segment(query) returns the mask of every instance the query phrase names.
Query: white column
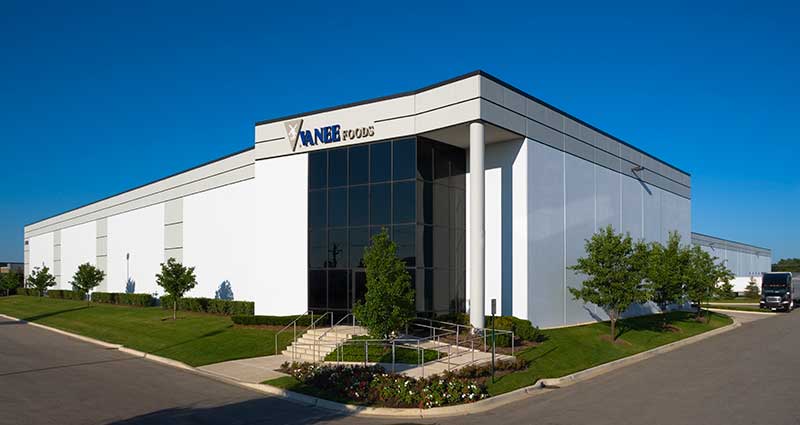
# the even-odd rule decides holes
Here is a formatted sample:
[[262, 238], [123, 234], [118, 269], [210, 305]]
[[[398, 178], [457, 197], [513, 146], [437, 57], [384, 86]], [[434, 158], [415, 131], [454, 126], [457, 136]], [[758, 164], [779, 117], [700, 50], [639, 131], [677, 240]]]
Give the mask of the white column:
[[470, 261], [470, 324], [476, 327], [484, 327], [485, 287], [485, 182], [484, 159], [485, 146], [484, 139], [484, 125], [478, 122], [470, 123], [470, 162], [469, 166], [470, 172], [470, 245], [469, 249]]

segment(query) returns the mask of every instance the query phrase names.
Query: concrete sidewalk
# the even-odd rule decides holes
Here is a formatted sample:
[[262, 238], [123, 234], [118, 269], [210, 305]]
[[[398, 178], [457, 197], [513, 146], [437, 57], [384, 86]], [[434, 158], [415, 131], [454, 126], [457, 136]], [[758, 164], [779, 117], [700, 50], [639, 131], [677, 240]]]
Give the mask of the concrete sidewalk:
[[203, 371], [242, 382], [253, 383], [258, 383], [289, 375], [276, 371], [284, 362], [291, 361], [289, 357], [282, 355], [272, 355], [224, 362], [202, 366], [196, 368]]

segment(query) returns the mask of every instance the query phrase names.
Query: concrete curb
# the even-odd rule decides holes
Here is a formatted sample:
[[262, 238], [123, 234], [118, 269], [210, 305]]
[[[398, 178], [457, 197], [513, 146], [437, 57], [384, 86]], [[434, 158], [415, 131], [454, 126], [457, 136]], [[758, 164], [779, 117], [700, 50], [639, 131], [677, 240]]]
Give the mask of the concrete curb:
[[761, 315], [774, 316], [778, 314], [777, 312], [762, 312], [758, 311], [736, 310], [732, 309], [716, 308], [713, 307], [705, 309], [716, 312], [731, 313], [739, 313], [748, 314]]
[[[173, 367], [233, 385], [282, 398], [295, 403], [353, 415], [416, 418], [428, 418], [464, 415], [483, 412], [511, 403], [551, 391], [555, 388], [569, 386], [644, 360], [740, 327], [741, 323], [732, 317], [733, 322], [729, 325], [706, 332], [671, 343], [558, 378], [540, 379], [530, 386], [468, 404], [425, 409], [407, 408], [387, 408], [360, 406], [340, 403], [290, 391], [264, 384], [257, 384], [242, 382], [211, 372], [192, 367], [181, 362], [132, 349], [116, 344], [112, 344], [74, 334], [54, 328], [29, 322], [6, 315], [0, 314], [0, 316], [78, 339], [87, 342]], [[755, 312], [755, 314], [773, 314]]]

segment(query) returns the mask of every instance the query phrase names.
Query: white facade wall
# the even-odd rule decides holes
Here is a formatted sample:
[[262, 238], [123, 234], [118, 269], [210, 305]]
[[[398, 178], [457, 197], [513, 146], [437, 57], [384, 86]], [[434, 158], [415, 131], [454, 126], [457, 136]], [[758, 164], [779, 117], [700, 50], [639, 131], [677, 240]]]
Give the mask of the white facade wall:
[[[129, 276], [135, 281], [135, 293], [164, 294], [163, 290], [157, 286], [155, 275], [160, 272], [160, 265], [164, 260], [164, 204], [158, 204], [117, 215], [108, 218], [108, 250], [107, 263], [108, 271], [106, 280], [108, 292], [125, 292], [127, 280]], [[126, 261], [126, 254], [130, 254], [130, 260]]]
[[80, 264], [89, 263], [95, 266], [96, 260], [96, 226], [95, 222], [89, 222], [81, 225], [74, 226], [61, 230], [61, 282], [58, 287], [60, 289], [72, 289], [71, 281]]
[[308, 276], [308, 154], [295, 155], [273, 158], [256, 162], [254, 195], [256, 216], [254, 220], [257, 245], [255, 253], [255, 280], [251, 289], [256, 292], [256, 314], [285, 315], [301, 314], [307, 310], [308, 300], [307, 280]]
[[229, 281], [235, 300], [255, 301], [257, 306], [264, 301], [266, 291], [259, 287], [256, 270], [258, 250], [255, 235], [256, 212], [255, 207], [255, 180], [251, 179], [189, 196], [183, 199], [183, 264], [194, 266], [198, 284], [187, 296], [214, 298], [216, 292], [223, 281]]
[[[602, 309], [573, 300], [568, 287], [579, 287], [584, 278], [567, 269], [583, 256], [585, 240], [602, 227], [612, 225], [615, 230], [629, 233], [633, 238], [665, 242], [670, 231], [678, 231], [686, 244], [690, 242], [690, 200], [570, 154], [530, 140], [489, 144], [486, 151], [486, 312], [490, 309], [491, 298], [497, 299], [499, 313], [525, 317], [540, 327], [554, 327], [608, 319]], [[626, 314], [633, 315], [658, 312], [656, 305], [633, 306]]]
[[51, 274], [54, 274], [53, 268], [54, 250], [54, 234], [52, 232], [29, 238], [29, 263], [31, 272], [35, 268], [45, 266], [49, 268]]

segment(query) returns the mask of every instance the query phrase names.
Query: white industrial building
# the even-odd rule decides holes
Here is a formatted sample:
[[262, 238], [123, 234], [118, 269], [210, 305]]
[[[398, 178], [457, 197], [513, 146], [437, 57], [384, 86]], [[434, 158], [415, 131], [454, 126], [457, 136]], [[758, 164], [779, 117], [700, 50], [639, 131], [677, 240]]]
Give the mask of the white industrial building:
[[[689, 174], [485, 73], [478, 71], [411, 92], [255, 123], [254, 147], [148, 184], [24, 226], [26, 275], [35, 266], [47, 265], [54, 270], [60, 288], [65, 288], [79, 263], [92, 262], [108, 273], [100, 291], [124, 291], [128, 278], [136, 281], [136, 292], [158, 292], [154, 277], [165, 258], [173, 257], [196, 268], [199, 283], [190, 296], [212, 296], [222, 281], [230, 281], [236, 299], [255, 301], [256, 314], [290, 315], [313, 310], [347, 311], [363, 293], [365, 278], [361, 255], [371, 235], [385, 227], [391, 232], [414, 280], [420, 313], [470, 312], [474, 324], [481, 324], [493, 297], [501, 314], [527, 318], [540, 327], [571, 325], [606, 318], [600, 309], [571, 300], [567, 287], [581, 285], [580, 278], [565, 268], [583, 254], [584, 241], [606, 224], [647, 241], [666, 241], [669, 231], [678, 231], [686, 242], [691, 240], [691, 182]], [[643, 306], [640, 311], [652, 311], [655, 306]]]
[[699, 246], [705, 251], [725, 264], [735, 277], [731, 282], [733, 286], [733, 291], [740, 294], [744, 293], [748, 285], [752, 283], [761, 288], [761, 278], [763, 273], [771, 271], [772, 263], [772, 254], [770, 249], [724, 239], [699, 233], [692, 232], [692, 243]]

